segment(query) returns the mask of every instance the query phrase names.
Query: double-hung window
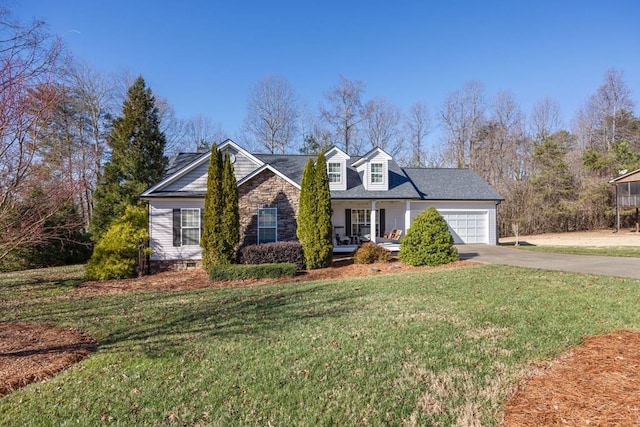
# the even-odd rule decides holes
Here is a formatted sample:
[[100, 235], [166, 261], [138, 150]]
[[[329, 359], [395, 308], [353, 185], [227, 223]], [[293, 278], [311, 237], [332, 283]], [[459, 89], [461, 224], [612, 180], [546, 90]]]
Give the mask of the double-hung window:
[[181, 244], [184, 246], [195, 245], [199, 245], [200, 241], [200, 208], [183, 208], [181, 211]]
[[327, 164], [328, 169], [328, 173], [329, 183], [341, 183], [342, 181], [341, 170], [341, 164], [339, 163], [334, 163], [332, 162]]
[[258, 211], [258, 236], [257, 243], [268, 243], [277, 241], [277, 208], [260, 208]]
[[370, 182], [373, 184], [380, 184], [384, 182], [383, 179], [383, 164], [381, 163], [372, 163], [370, 167], [371, 174], [371, 178]]

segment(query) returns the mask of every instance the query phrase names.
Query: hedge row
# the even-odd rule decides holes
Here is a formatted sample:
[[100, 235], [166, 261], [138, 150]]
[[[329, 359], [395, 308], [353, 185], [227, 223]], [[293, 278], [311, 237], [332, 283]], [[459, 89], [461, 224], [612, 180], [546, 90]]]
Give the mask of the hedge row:
[[230, 280], [243, 280], [269, 278], [290, 277], [294, 276], [297, 270], [296, 264], [290, 263], [281, 263], [275, 264], [244, 264], [220, 265], [210, 266], [209, 275], [211, 281]]
[[242, 264], [264, 264], [291, 263], [295, 264], [298, 270], [305, 270], [304, 254], [301, 243], [297, 242], [274, 242], [270, 243], [246, 246], [240, 250], [239, 261]]

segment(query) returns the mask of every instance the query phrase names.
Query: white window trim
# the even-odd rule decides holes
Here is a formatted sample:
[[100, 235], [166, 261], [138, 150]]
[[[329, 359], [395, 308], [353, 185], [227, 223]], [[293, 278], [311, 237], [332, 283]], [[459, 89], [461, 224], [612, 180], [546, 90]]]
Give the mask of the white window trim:
[[[263, 229], [274, 229], [274, 242], [278, 242], [277, 229], [278, 224], [277, 211], [277, 207], [265, 207], [263, 208], [258, 208], [257, 219], [257, 244], [264, 243], [270, 243], [268, 242], [261, 242], [261, 235], [260, 231]], [[274, 216], [275, 222], [274, 226], [269, 227], [261, 226], [260, 221], [260, 215], [261, 211], [265, 211], [270, 210], [274, 211]]]
[[[342, 179], [343, 174], [342, 171], [342, 164], [339, 162], [328, 162], [327, 165], [327, 170], [329, 177], [329, 183], [332, 184], [342, 184], [343, 180]], [[336, 171], [331, 172], [330, 167], [332, 165], [337, 165], [338, 169], [336, 173]], [[331, 181], [331, 174], [337, 175], [339, 180], [335, 181]]]
[[[370, 166], [370, 178], [369, 182], [372, 184], [384, 184], [384, 163], [380, 162], [372, 162]], [[380, 167], [380, 171], [374, 173], [373, 168], [374, 170], [374, 166], [378, 166], [379, 165]], [[375, 182], [374, 177], [375, 176], [379, 176], [380, 180]]]
[[[199, 246], [201, 238], [201, 208], [181, 208], [180, 229], [181, 234], [180, 239], [181, 246]], [[196, 216], [197, 220], [197, 226], [184, 226], [185, 211], [198, 211]], [[186, 244], [184, 240], [185, 236], [184, 230], [191, 230], [193, 229], [197, 229], [198, 236], [197, 243], [191, 244]]]

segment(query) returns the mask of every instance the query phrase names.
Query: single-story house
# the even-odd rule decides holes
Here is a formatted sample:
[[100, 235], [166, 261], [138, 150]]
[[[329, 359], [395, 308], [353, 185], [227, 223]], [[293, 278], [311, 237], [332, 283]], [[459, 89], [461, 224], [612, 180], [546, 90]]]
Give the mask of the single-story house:
[[[377, 147], [363, 156], [350, 156], [335, 146], [326, 152], [326, 156], [332, 201], [334, 230], [339, 239], [347, 238], [353, 243], [365, 238], [375, 242], [391, 231], [406, 233], [416, 216], [429, 207], [436, 207], [447, 222], [456, 243], [497, 244], [497, 206], [503, 198], [492, 188], [470, 169], [438, 168], [404, 168], [399, 166], [389, 154]], [[229, 154], [233, 164], [238, 187], [241, 234], [241, 245], [280, 241], [296, 241], [296, 221], [303, 169], [311, 156], [284, 154], [253, 154], [228, 139], [217, 149]], [[151, 260], [156, 268], [165, 268], [176, 264], [197, 265], [201, 258], [200, 238], [210, 152], [200, 153], [180, 153], [171, 163], [163, 180], [142, 193], [141, 198], [148, 201]]]

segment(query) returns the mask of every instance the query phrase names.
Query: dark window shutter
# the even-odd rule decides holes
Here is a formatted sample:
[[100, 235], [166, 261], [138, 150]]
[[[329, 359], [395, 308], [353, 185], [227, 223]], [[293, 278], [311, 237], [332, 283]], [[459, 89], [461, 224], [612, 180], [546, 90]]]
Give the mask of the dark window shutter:
[[181, 208], [173, 208], [173, 247], [181, 246]]
[[351, 219], [351, 209], [345, 209], [345, 235], [349, 236], [352, 234]]
[[385, 209], [379, 209], [379, 224], [378, 237], [382, 237], [384, 233], [384, 230], [386, 226], [385, 211]]
[[200, 209], [200, 241], [202, 241], [203, 232], [204, 226], [204, 209]]

